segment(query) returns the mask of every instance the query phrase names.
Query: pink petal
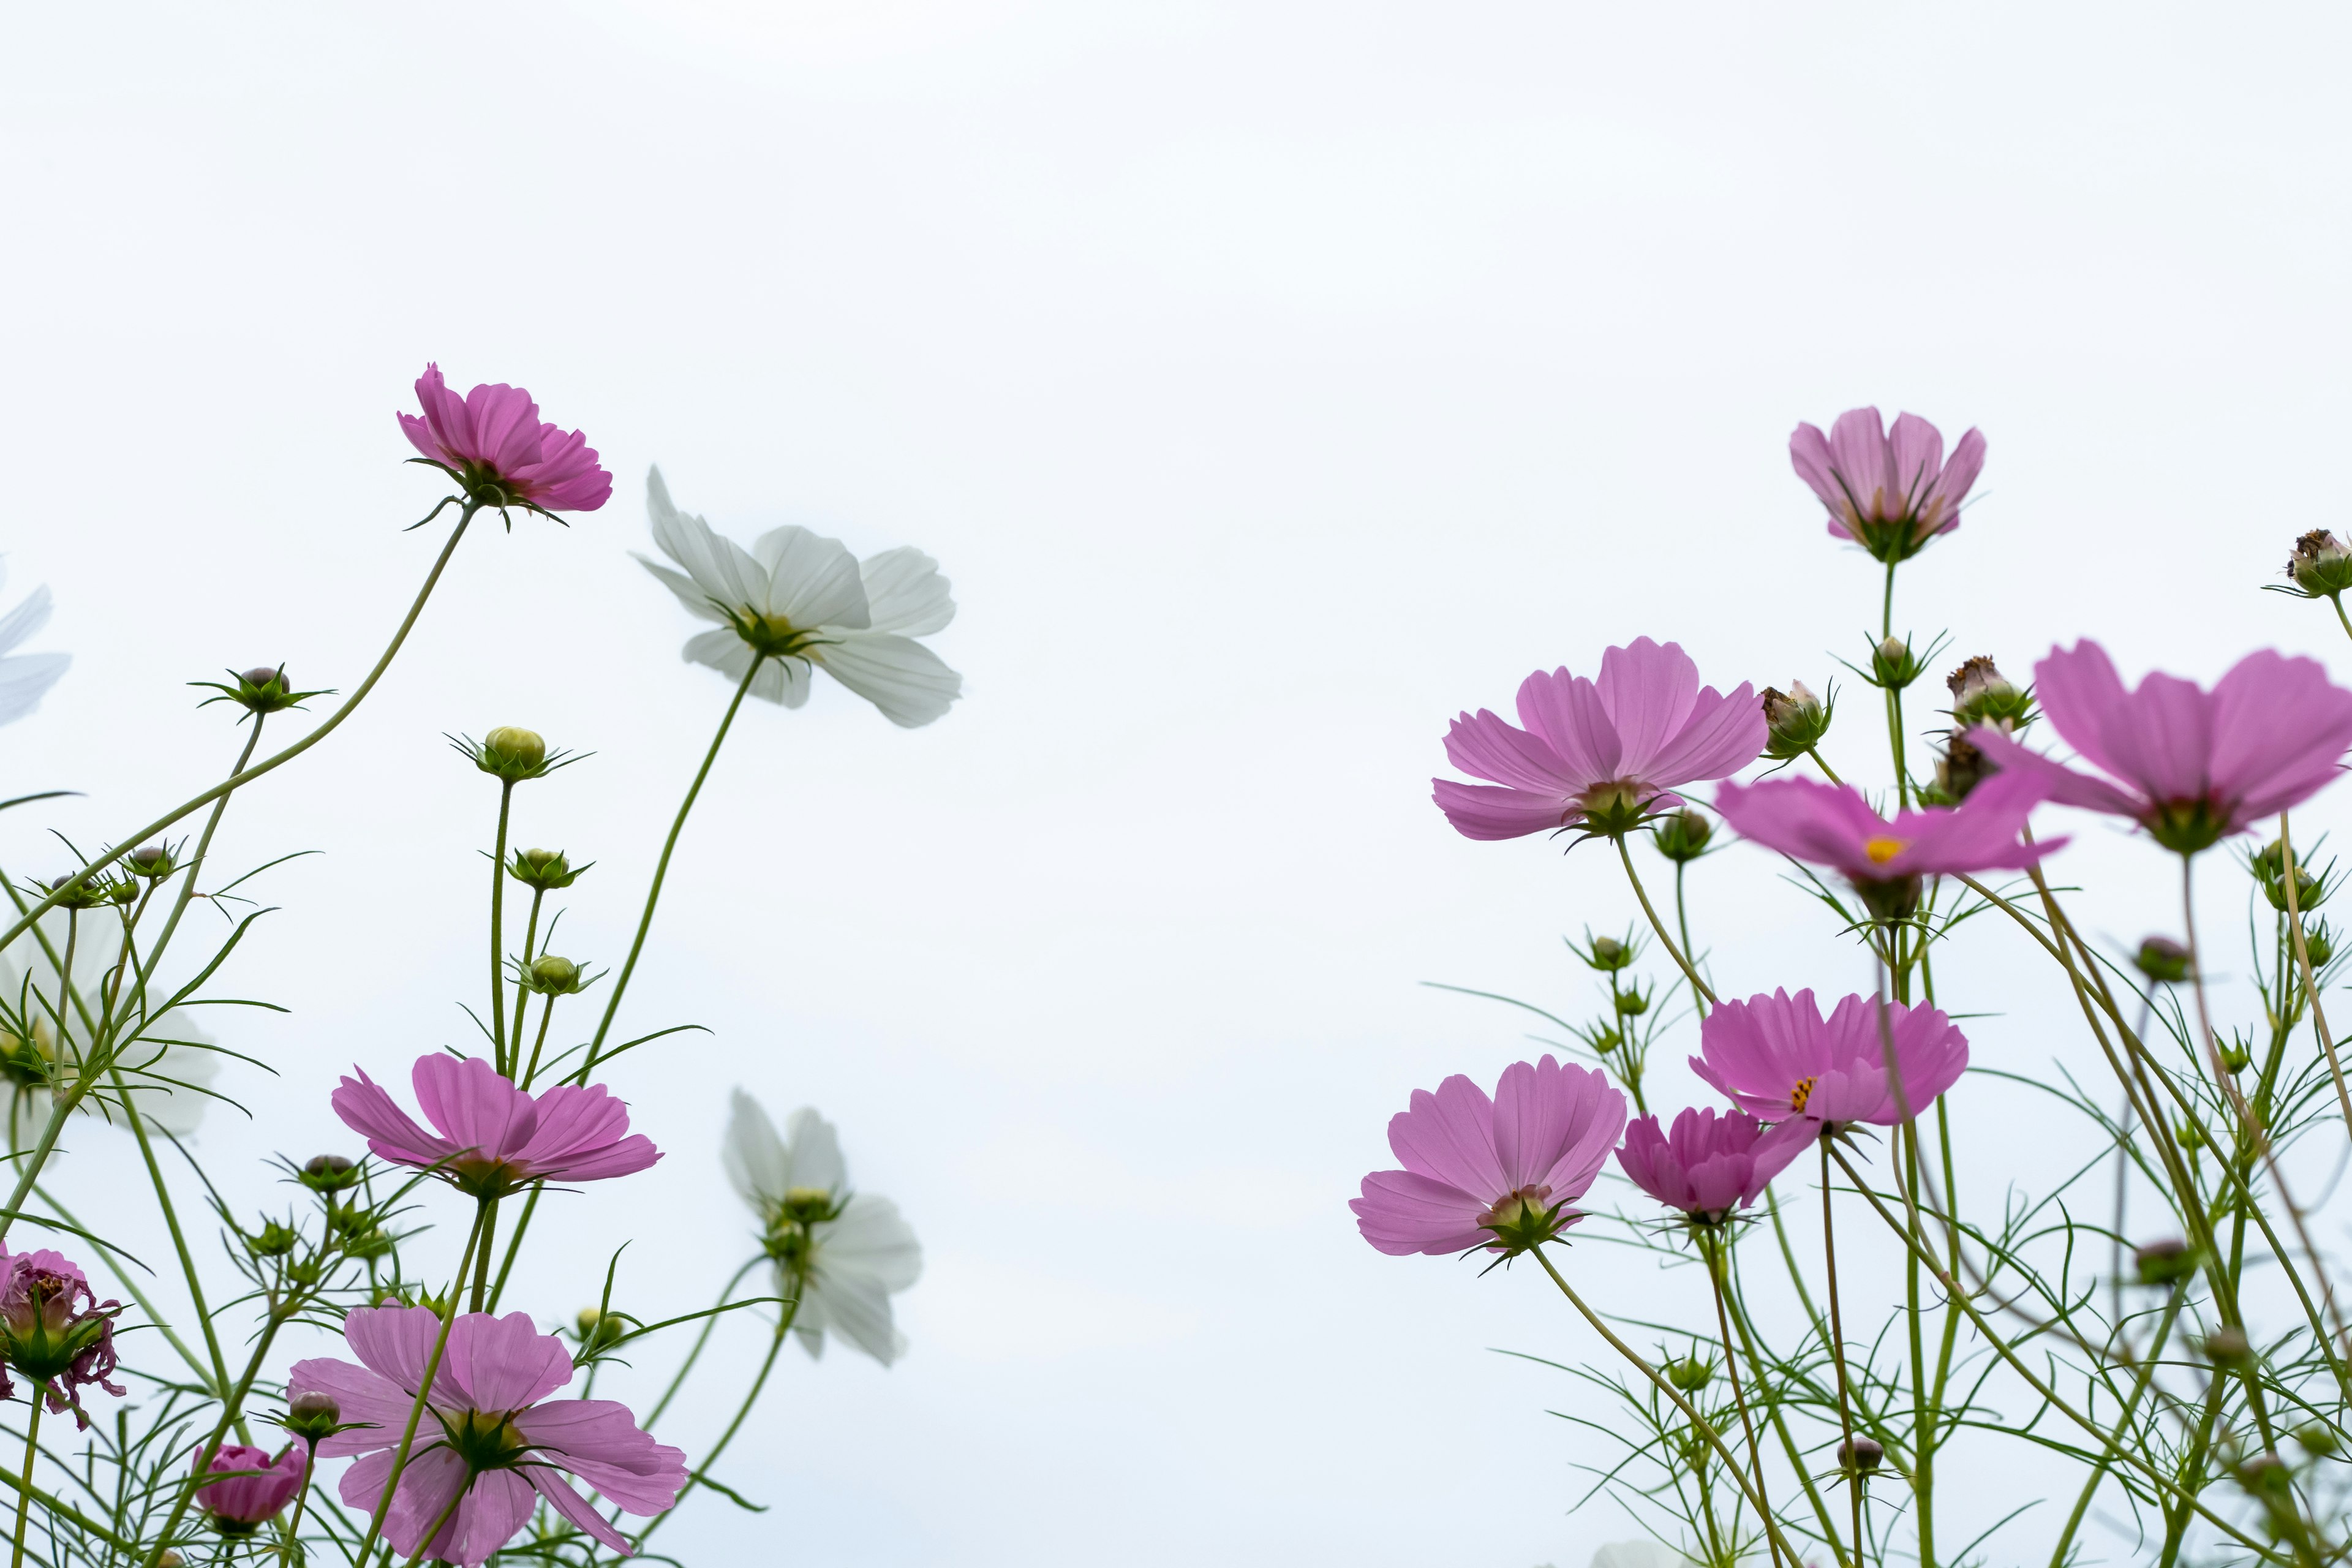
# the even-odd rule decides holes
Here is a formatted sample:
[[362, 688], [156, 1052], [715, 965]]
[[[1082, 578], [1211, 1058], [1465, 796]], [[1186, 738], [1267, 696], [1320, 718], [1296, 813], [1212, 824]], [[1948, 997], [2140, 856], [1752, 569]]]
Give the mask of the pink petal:
[[419, 1058], [412, 1069], [412, 1083], [421, 1109], [454, 1150], [468, 1151], [486, 1160], [505, 1160], [526, 1144], [537, 1128], [538, 1110], [530, 1096], [502, 1077], [486, 1058], [457, 1058], [434, 1052]]
[[613, 1550], [625, 1556], [632, 1554], [631, 1544], [584, 1500], [548, 1468], [532, 1464], [524, 1472], [530, 1486], [547, 1500], [555, 1511]]
[[368, 1139], [370, 1149], [381, 1158], [413, 1165], [430, 1166], [456, 1152], [453, 1146], [427, 1132], [396, 1105], [390, 1095], [356, 1067], [357, 1079], [345, 1076], [331, 1097], [331, 1106], [347, 1125]]
[[1473, 715], [1465, 713], [1450, 724], [1444, 745], [1449, 762], [1461, 772], [1511, 787], [1543, 795], [1573, 795], [1595, 782], [1573, 771], [1540, 737], [1513, 726], [1487, 710]]
[[1493, 1234], [1479, 1223], [1489, 1204], [1460, 1189], [1410, 1172], [1388, 1171], [1370, 1173], [1363, 1178], [1360, 1196], [1349, 1204], [1366, 1240], [1380, 1251], [1395, 1257], [1413, 1254], [1447, 1255], [1492, 1242]]
[[1627, 646], [1604, 651], [1601, 674], [1594, 684], [1622, 751], [1617, 768], [1621, 775], [1652, 781], [1652, 763], [1681, 728], [1696, 699], [1699, 683], [1696, 666], [1677, 644], [1660, 645], [1644, 636]]
[[1536, 671], [1520, 683], [1516, 704], [1522, 723], [1557, 755], [1565, 793], [1576, 794], [1594, 784], [1617, 777], [1622, 747], [1594, 683], [1571, 675], [1563, 668], [1549, 672]]
[[444, 1376], [462, 1395], [466, 1407], [491, 1411], [511, 1411], [535, 1403], [571, 1383], [573, 1372], [571, 1354], [558, 1336], [540, 1333], [529, 1314], [518, 1311], [499, 1318], [483, 1311], [461, 1314], [453, 1324], [443, 1363]]
[[688, 1472], [682, 1450], [661, 1443], [637, 1426], [628, 1407], [614, 1401], [561, 1399], [540, 1404], [515, 1417], [523, 1435], [551, 1460], [630, 1512], [651, 1516], [667, 1509], [687, 1482]]
[[1556, 830], [1567, 825], [1574, 812], [1558, 797], [1493, 786], [1464, 784], [1453, 780], [1433, 779], [1433, 798], [1458, 833], [1474, 840], [1496, 841]]
[[1486, 1093], [1467, 1077], [1456, 1074], [1444, 1079], [1434, 1092], [1416, 1089], [1410, 1097], [1408, 1110], [1391, 1118], [1388, 1136], [1393, 1152], [1406, 1170], [1427, 1175], [1492, 1201], [1513, 1190], [1495, 1152], [1492, 1128], [1493, 1106]]

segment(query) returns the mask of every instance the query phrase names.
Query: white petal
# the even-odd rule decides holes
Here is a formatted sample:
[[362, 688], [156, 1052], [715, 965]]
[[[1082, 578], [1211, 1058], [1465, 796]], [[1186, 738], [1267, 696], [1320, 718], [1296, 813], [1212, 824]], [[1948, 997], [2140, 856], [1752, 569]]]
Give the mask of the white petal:
[[863, 1276], [829, 1273], [821, 1244], [814, 1266], [831, 1329], [886, 1367], [905, 1352], [907, 1342], [895, 1328], [887, 1291], [879, 1283]]
[[841, 542], [793, 524], [766, 532], [755, 543], [753, 556], [770, 575], [765, 611], [803, 628], [831, 627], [865, 628], [868, 619], [866, 598], [856, 558]]
[[44, 585], [37, 588], [21, 605], [0, 618], [0, 654], [5, 654], [42, 628], [51, 617], [52, 605], [49, 590]]
[[71, 661], [71, 656], [64, 653], [36, 653], [0, 658], [0, 724], [9, 723], [30, 713], [48, 689], [62, 677]]
[[847, 634], [833, 644], [810, 649], [811, 657], [824, 666], [842, 684], [875, 704], [892, 722], [906, 728], [922, 727], [943, 716], [961, 693], [961, 677], [927, 647], [902, 636], [870, 634]]
[[803, 1107], [793, 1112], [787, 1122], [788, 1167], [787, 1185], [824, 1190], [836, 1193], [845, 1183], [845, 1167], [841, 1155], [836, 1131], [813, 1109]]
[[869, 610], [868, 630], [918, 637], [938, 632], [952, 621], [956, 609], [949, 581], [940, 574], [937, 561], [913, 547], [901, 547], [869, 557], [860, 566]]
[[669, 504], [667, 491], [655, 469], [648, 480], [648, 509], [654, 538], [665, 554], [682, 566], [707, 597], [730, 606], [756, 607], [764, 598], [764, 584], [756, 573], [748, 578], [741, 568], [748, 559], [739, 548], [717, 534], [701, 518], [678, 511]]
[[722, 1150], [722, 1163], [738, 1193], [765, 1220], [765, 1203], [780, 1200], [788, 1184], [786, 1151], [770, 1118], [756, 1100], [737, 1087], [730, 1095], [730, 1112]]
[[724, 617], [713, 605], [709, 595], [690, 578], [632, 551], [631, 555], [671, 590], [688, 611], [699, 618], [725, 624]]
[[[755, 655], [731, 628], [701, 633], [687, 641], [682, 655], [689, 662], [702, 663], [727, 675], [733, 682], [741, 682]], [[800, 658], [767, 658], [751, 685], [751, 695], [791, 709], [805, 703], [810, 690], [809, 667]]]
[[922, 1257], [919, 1241], [891, 1199], [860, 1192], [851, 1196], [838, 1219], [824, 1227], [819, 1240], [825, 1267], [833, 1276], [869, 1280], [888, 1293], [909, 1289], [921, 1275]]

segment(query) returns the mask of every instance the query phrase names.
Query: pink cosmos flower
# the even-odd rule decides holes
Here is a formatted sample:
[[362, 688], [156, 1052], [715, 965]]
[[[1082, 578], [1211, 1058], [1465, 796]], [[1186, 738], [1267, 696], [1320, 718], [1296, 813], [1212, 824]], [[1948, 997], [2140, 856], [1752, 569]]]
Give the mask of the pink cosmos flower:
[[2352, 693], [2332, 684], [2319, 663], [2263, 649], [2239, 661], [2208, 694], [2188, 680], [2153, 672], [2127, 692], [2105, 649], [2086, 639], [2071, 649], [2056, 648], [2036, 666], [2035, 699], [2057, 732], [2106, 778], [2072, 772], [1990, 727], [1972, 731], [1969, 739], [2005, 772], [2033, 779], [2052, 801], [2132, 817], [2167, 848], [2191, 854], [2312, 796], [2340, 775], [2342, 759], [2352, 743]]
[[[80, 1268], [57, 1252], [45, 1250], [11, 1254], [0, 1247], [0, 1359], [33, 1382], [53, 1415], [71, 1408], [80, 1427], [89, 1425], [78, 1397], [80, 1388], [94, 1384], [118, 1398], [128, 1391], [109, 1377], [118, 1363], [111, 1335], [113, 1319], [122, 1309], [119, 1300], [98, 1301]], [[5, 1371], [0, 1371], [0, 1400], [13, 1396], [14, 1388]]]
[[1919, 879], [1930, 875], [2023, 868], [2066, 843], [2063, 837], [2027, 845], [2019, 839], [2032, 809], [2043, 796], [2038, 780], [2004, 772], [1976, 786], [1959, 807], [1900, 811], [1892, 822], [1877, 815], [1855, 788], [1798, 778], [1769, 779], [1749, 786], [1726, 784], [1717, 793], [1716, 808], [1738, 832], [1758, 843], [1803, 861], [1827, 866], [1845, 875], [1881, 919], [1900, 918], [1916, 905]]
[[1811, 423], [1801, 423], [1790, 437], [1792, 466], [1829, 510], [1829, 531], [1861, 544], [1875, 558], [1891, 563], [1912, 556], [1937, 535], [1958, 527], [1960, 505], [1982, 468], [1987, 443], [1974, 427], [1964, 435], [1946, 462], [1940, 431], [1929, 422], [1905, 412], [1885, 431], [1876, 407], [1864, 407], [1842, 414], [1827, 437]]
[[1616, 1158], [1627, 1176], [1647, 1194], [1704, 1224], [1720, 1225], [1737, 1209], [1748, 1207], [1777, 1174], [1815, 1142], [1819, 1127], [1801, 1118], [1767, 1129], [1748, 1112], [1686, 1108], [1676, 1116], [1670, 1133], [1662, 1131], [1658, 1117], [1647, 1115], [1630, 1123]]
[[1448, 1077], [1434, 1093], [1414, 1090], [1408, 1110], [1392, 1117], [1388, 1133], [1391, 1149], [1405, 1169], [1370, 1173], [1350, 1206], [1368, 1242], [1388, 1255], [1453, 1253], [1481, 1246], [1512, 1255], [1555, 1235], [1581, 1217], [1568, 1207], [1584, 1194], [1604, 1163], [1625, 1121], [1625, 1100], [1601, 1072], [1561, 1064], [1549, 1055], [1535, 1063], [1518, 1062], [1504, 1070], [1493, 1099], [1465, 1075]]
[[[197, 1490], [196, 1501], [210, 1512], [224, 1533], [241, 1534], [273, 1518], [294, 1498], [307, 1466], [307, 1447], [298, 1437], [275, 1459], [266, 1448], [236, 1444], [222, 1444], [208, 1468], [214, 1472], [248, 1472], [205, 1485]], [[192, 1466], [203, 1457], [203, 1444], [192, 1454]]]
[[1768, 737], [1767, 723], [1748, 682], [1727, 696], [1699, 685], [1696, 667], [1679, 646], [1643, 639], [1605, 651], [1598, 680], [1570, 675], [1565, 668], [1528, 676], [1518, 689], [1517, 706], [1523, 730], [1486, 710], [1462, 714], [1451, 724], [1444, 746], [1454, 767], [1502, 787], [1433, 780], [1435, 801], [1459, 833], [1475, 839], [1499, 840], [1581, 825], [1591, 833], [1619, 834], [1636, 826], [1645, 815], [1681, 805], [1672, 788], [1689, 782], [1724, 778], [1759, 756]]
[[613, 482], [582, 434], [540, 421], [538, 406], [526, 390], [502, 384], [476, 385], [463, 399], [447, 388], [436, 363], [415, 384], [424, 416], [398, 415], [403, 431], [425, 461], [456, 478], [475, 504], [500, 508], [520, 506], [550, 515], [558, 510], [594, 510], [609, 500]]
[[[426, 1408], [385, 1519], [383, 1532], [403, 1557], [415, 1553], [475, 1568], [526, 1526], [540, 1498], [582, 1531], [625, 1555], [629, 1544], [560, 1474], [568, 1473], [629, 1513], [649, 1516], [667, 1510], [688, 1480], [683, 1454], [639, 1430], [627, 1406], [614, 1401], [549, 1398], [573, 1377], [572, 1355], [559, 1337], [538, 1332], [528, 1315], [474, 1312], [455, 1319]], [[306, 1359], [292, 1367], [289, 1390], [326, 1394], [338, 1403], [343, 1421], [362, 1424], [320, 1441], [320, 1458], [362, 1456], [341, 1478], [338, 1492], [347, 1506], [371, 1515], [380, 1501], [441, 1325], [431, 1308], [355, 1310], [345, 1317], [345, 1341], [362, 1365], [337, 1359]]]
[[[1845, 996], [1825, 1021], [1810, 989], [1790, 995], [1785, 990], [1721, 1004], [1701, 1024], [1702, 1056], [1688, 1058], [1697, 1075], [1749, 1114], [1776, 1122], [1798, 1122], [1816, 1133], [1858, 1123], [1890, 1126], [1918, 1113], [1958, 1080], [1968, 1063], [1967, 1039], [1944, 1013], [1931, 1006], [1885, 1002], [1858, 994]], [[1900, 1097], [1887, 1072], [1886, 1052], [1890, 1038], [1900, 1079]]]
[[411, 1075], [418, 1103], [439, 1135], [424, 1130], [362, 1071], [342, 1079], [331, 1104], [349, 1127], [365, 1136], [373, 1153], [385, 1160], [429, 1170], [473, 1196], [502, 1195], [536, 1181], [577, 1182], [621, 1176], [646, 1169], [661, 1157], [646, 1136], [628, 1133], [627, 1108], [601, 1087], [558, 1086], [533, 1096], [498, 1074], [487, 1060], [432, 1054], [417, 1058]]

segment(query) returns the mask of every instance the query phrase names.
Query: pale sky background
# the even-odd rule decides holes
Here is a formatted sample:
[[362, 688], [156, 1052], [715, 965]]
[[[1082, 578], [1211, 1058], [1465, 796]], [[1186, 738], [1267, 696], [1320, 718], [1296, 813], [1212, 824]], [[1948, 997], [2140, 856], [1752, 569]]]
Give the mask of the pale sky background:
[[[457, 384], [512, 380], [600, 449], [618, 485], [603, 512], [469, 536], [404, 661], [353, 722], [231, 813], [224, 863], [323, 848], [268, 878], [269, 919], [226, 978], [293, 1010], [216, 1026], [278, 1070], [225, 1074], [257, 1121], [215, 1112], [199, 1142], [245, 1203], [272, 1193], [253, 1155], [349, 1147], [324, 1092], [356, 1060], [382, 1078], [466, 1030], [495, 792], [440, 737], [517, 722], [597, 756], [520, 796], [518, 837], [599, 862], [575, 889], [563, 947], [617, 960], [662, 831], [729, 692], [677, 655], [689, 623], [640, 568], [645, 469], [740, 538], [786, 520], [940, 558], [962, 610], [936, 645], [968, 681], [950, 718], [909, 734], [824, 681], [804, 710], [747, 710], [696, 815], [625, 1022], [709, 1026], [620, 1064], [613, 1081], [668, 1157], [650, 1174], [549, 1203], [522, 1304], [551, 1324], [583, 1306], [623, 1236], [622, 1303], [647, 1314], [700, 1304], [752, 1245], [714, 1154], [730, 1085], [838, 1121], [858, 1184], [897, 1198], [928, 1248], [898, 1367], [793, 1352], [720, 1477], [774, 1510], [756, 1522], [705, 1495], [667, 1539], [690, 1560], [872, 1564], [1576, 1568], [1630, 1527], [1607, 1503], [1569, 1515], [1594, 1447], [1557, 1418], [1573, 1386], [1495, 1347], [1575, 1360], [1601, 1350], [1534, 1275], [1373, 1254], [1344, 1207], [1410, 1089], [1528, 1051], [1505, 1010], [1417, 986], [1445, 979], [1584, 1012], [1591, 992], [1559, 938], [1632, 912], [1602, 854], [1460, 840], [1426, 800], [1446, 718], [1641, 634], [1682, 640], [1714, 683], [1822, 681], [1875, 620], [1875, 568], [1829, 541], [1783, 450], [1790, 426], [1869, 401], [1989, 436], [1981, 504], [1906, 574], [1899, 618], [2023, 668], [2062, 636], [2205, 679], [2264, 643], [2349, 662], [2326, 609], [2258, 593], [2299, 530], [2347, 522], [2332, 474], [2347, 420], [2346, 21], [2323, 7], [856, 3], [10, 7], [4, 124], [8, 598], [48, 583], [71, 674], [0, 746], [0, 794], [73, 787], [88, 798], [0, 820], [10, 875], [61, 869], [46, 827], [100, 841], [217, 777], [236, 737], [181, 683], [282, 658], [303, 685], [352, 686], [404, 606], [440, 535], [401, 532], [439, 493], [393, 424], [428, 357]], [[1753, 850], [1703, 865], [1698, 921], [1730, 987], [1863, 985], [1868, 974]], [[1983, 1060], [2032, 1068], [2077, 1046], [2017, 942], [1988, 923], [1950, 965]], [[2169, 886], [2146, 850], [2087, 821], [2068, 863], [2090, 925], [2121, 942], [2172, 924]], [[2032, 1120], [1979, 1112], [1969, 1168], [1985, 1194], [2036, 1170]], [[738, 1321], [677, 1435], [716, 1430], [760, 1342]], [[1579, 1248], [1596, 1295], [1633, 1307], [1684, 1300], [1623, 1253]], [[80, 1132], [59, 1178], [102, 1213], [129, 1142]], [[1858, 700], [1831, 746], [1874, 784], [1882, 739]], [[2211, 900], [2217, 938], [2243, 918], [2234, 885]]]

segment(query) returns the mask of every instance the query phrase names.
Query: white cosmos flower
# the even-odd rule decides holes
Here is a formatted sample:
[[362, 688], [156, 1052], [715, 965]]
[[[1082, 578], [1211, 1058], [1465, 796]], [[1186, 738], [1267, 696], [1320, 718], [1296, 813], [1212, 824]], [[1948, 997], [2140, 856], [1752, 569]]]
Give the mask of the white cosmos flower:
[[[48, 590], [44, 584], [0, 620], [0, 725], [14, 721], [33, 711], [47, 690], [61, 677], [70, 663], [70, 656], [63, 653], [13, 654], [11, 650], [43, 628], [52, 615], [52, 605]], [[0, 583], [5, 583], [5, 566], [0, 564]]]
[[656, 467], [648, 475], [648, 509], [655, 542], [681, 572], [636, 556], [697, 616], [720, 625], [688, 640], [683, 656], [741, 681], [757, 660], [762, 666], [750, 686], [751, 694], [794, 709], [807, 700], [813, 667], [821, 667], [901, 727], [920, 727], [942, 716], [961, 693], [961, 677], [915, 638], [944, 629], [956, 613], [949, 585], [932, 557], [905, 546], [858, 562], [841, 542], [797, 526], [780, 527], [761, 535], [748, 551], [712, 530], [702, 518], [676, 510]]
[[[37, 929], [48, 941], [47, 950], [30, 931], [0, 953], [0, 996], [7, 1016], [0, 1020], [0, 1132], [20, 1140], [34, 1137], [51, 1110], [47, 1071], [58, 1062], [57, 1013], [60, 989], [58, 965], [66, 956], [68, 912], [60, 909], [44, 913]], [[155, 1021], [115, 1057], [131, 1100], [144, 1121], [178, 1136], [192, 1134], [201, 1121], [218, 1063], [212, 1039], [182, 1007]], [[116, 910], [103, 908], [80, 913], [72, 953], [71, 984], [78, 1004], [69, 1015], [68, 1075], [89, 1035], [83, 1014], [99, 1016], [104, 985], [121, 951], [121, 922]], [[79, 1102], [76, 1111], [121, 1120], [110, 1104], [119, 1098], [111, 1083], [104, 1081]], [[29, 1044], [6, 1020], [28, 1024]]]
[[[913, 1285], [921, 1271], [921, 1252], [915, 1237], [889, 1198], [848, 1190], [835, 1129], [811, 1108], [793, 1111], [782, 1139], [759, 1103], [739, 1089], [733, 1091], [722, 1159], [733, 1185], [760, 1218], [772, 1255], [801, 1249], [806, 1274], [793, 1327], [810, 1354], [821, 1355], [828, 1328], [887, 1366], [906, 1351], [906, 1342], [895, 1328], [889, 1297]], [[777, 1257], [778, 1295], [790, 1296], [792, 1266]]]

